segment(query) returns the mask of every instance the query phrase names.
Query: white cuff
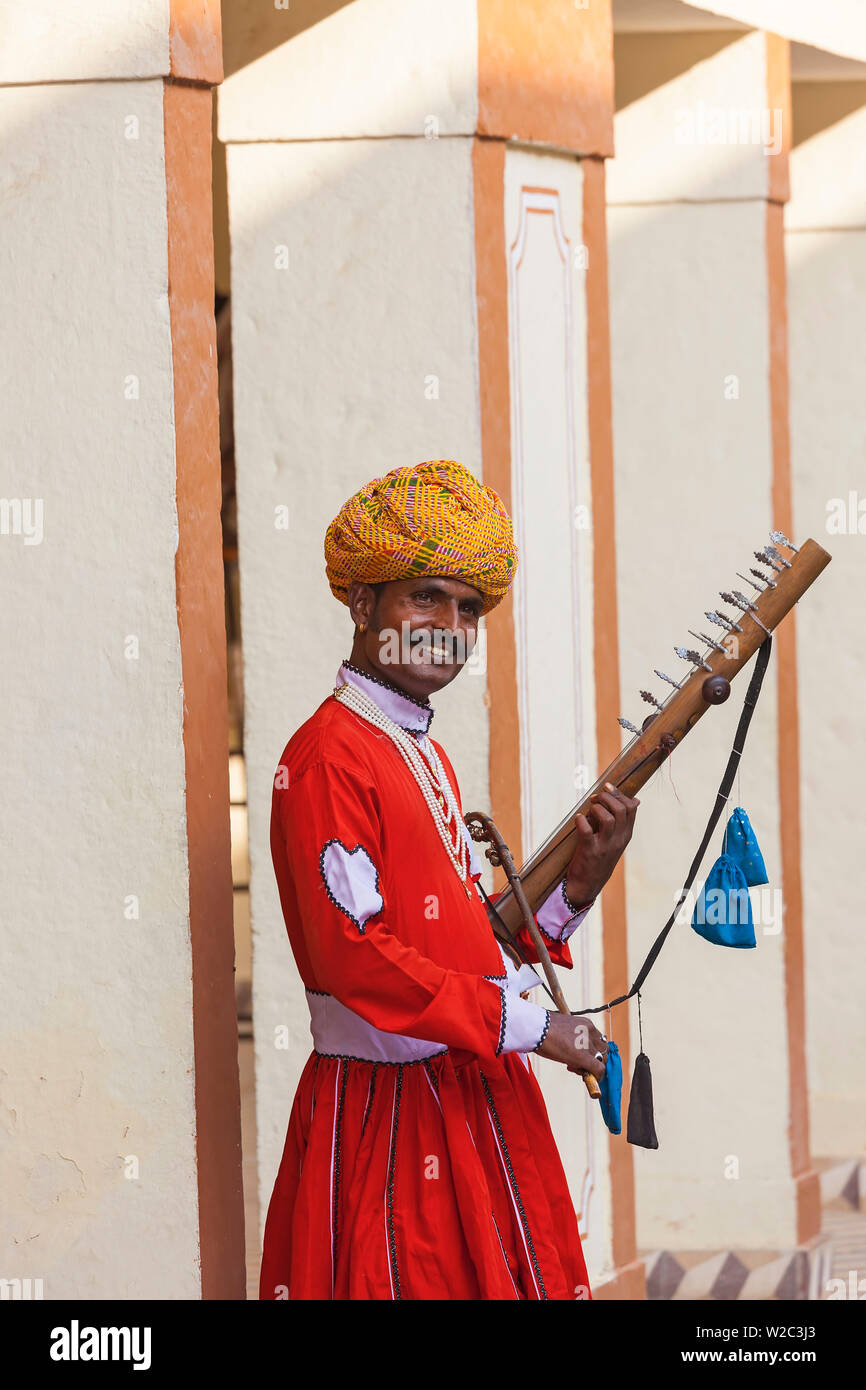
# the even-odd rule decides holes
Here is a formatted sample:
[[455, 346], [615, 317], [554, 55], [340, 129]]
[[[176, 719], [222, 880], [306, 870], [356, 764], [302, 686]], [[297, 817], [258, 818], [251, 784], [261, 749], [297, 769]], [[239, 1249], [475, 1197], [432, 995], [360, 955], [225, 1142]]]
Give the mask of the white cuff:
[[501, 990], [502, 1024], [497, 1055], [512, 1051], [525, 1053], [536, 1049], [546, 1035], [550, 1025], [550, 1012], [539, 1005], [523, 999], [517, 994], [506, 988]]
[[531, 964], [521, 963], [519, 967], [515, 965], [503, 947], [501, 942], [497, 940], [506, 975], [505, 987], [509, 990], [519, 994], [542, 984], [542, 981]]
[[554, 888], [536, 913], [536, 922], [543, 934], [553, 941], [566, 941], [587, 914], [592, 904], [586, 906], [576, 913], [566, 897], [565, 883], [562, 879]]

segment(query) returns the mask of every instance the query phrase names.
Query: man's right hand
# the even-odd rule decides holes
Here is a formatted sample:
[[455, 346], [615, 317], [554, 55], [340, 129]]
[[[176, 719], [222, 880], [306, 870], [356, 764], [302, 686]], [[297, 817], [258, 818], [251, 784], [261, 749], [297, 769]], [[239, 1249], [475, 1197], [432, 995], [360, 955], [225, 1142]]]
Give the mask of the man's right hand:
[[[552, 1012], [550, 1026], [543, 1042], [535, 1050], [538, 1055], [565, 1064], [569, 1070], [577, 1073], [590, 1072], [600, 1081], [604, 1078], [608, 1049], [607, 1042], [589, 1018]], [[601, 1054], [602, 1060], [598, 1060], [597, 1053]]]

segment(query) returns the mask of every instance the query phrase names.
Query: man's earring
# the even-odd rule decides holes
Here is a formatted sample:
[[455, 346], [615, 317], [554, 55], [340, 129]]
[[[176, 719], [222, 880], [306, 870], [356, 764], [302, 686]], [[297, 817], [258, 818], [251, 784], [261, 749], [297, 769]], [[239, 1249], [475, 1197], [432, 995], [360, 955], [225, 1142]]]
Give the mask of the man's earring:
[[367, 624], [362, 622], [359, 626], [360, 632], [362, 633], [366, 632], [367, 628]]

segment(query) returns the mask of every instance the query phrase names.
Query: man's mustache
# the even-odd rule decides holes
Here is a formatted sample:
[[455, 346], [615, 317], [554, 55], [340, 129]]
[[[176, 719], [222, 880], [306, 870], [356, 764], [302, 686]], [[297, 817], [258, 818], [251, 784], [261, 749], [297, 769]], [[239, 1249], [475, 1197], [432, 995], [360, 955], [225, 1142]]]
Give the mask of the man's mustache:
[[415, 629], [409, 633], [410, 650], [429, 649], [443, 660], [451, 662], [467, 656], [471, 651], [474, 644], [464, 633], [455, 633], [449, 630], [435, 629]]

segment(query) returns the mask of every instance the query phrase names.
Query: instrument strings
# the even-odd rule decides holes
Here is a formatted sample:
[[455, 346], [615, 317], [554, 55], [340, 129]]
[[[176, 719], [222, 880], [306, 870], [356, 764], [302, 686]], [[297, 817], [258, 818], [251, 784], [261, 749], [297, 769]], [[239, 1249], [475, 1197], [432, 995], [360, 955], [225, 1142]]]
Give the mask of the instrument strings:
[[[585, 796], [560, 822], [522, 865], [518, 871], [518, 877], [522, 879], [524, 875], [542, 865], [557, 846], [564, 832], [571, 828], [578, 810], [590, 800], [592, 796], [601, 790], [606, 782], [612, 781], [612, 771], [637, 740], [633, 737], [617, 758], [608, 767], [588, 790]], [[658, 750], [653, 750], [652, 757]], [[509, 888], [506, 893], [513, 891]]]

